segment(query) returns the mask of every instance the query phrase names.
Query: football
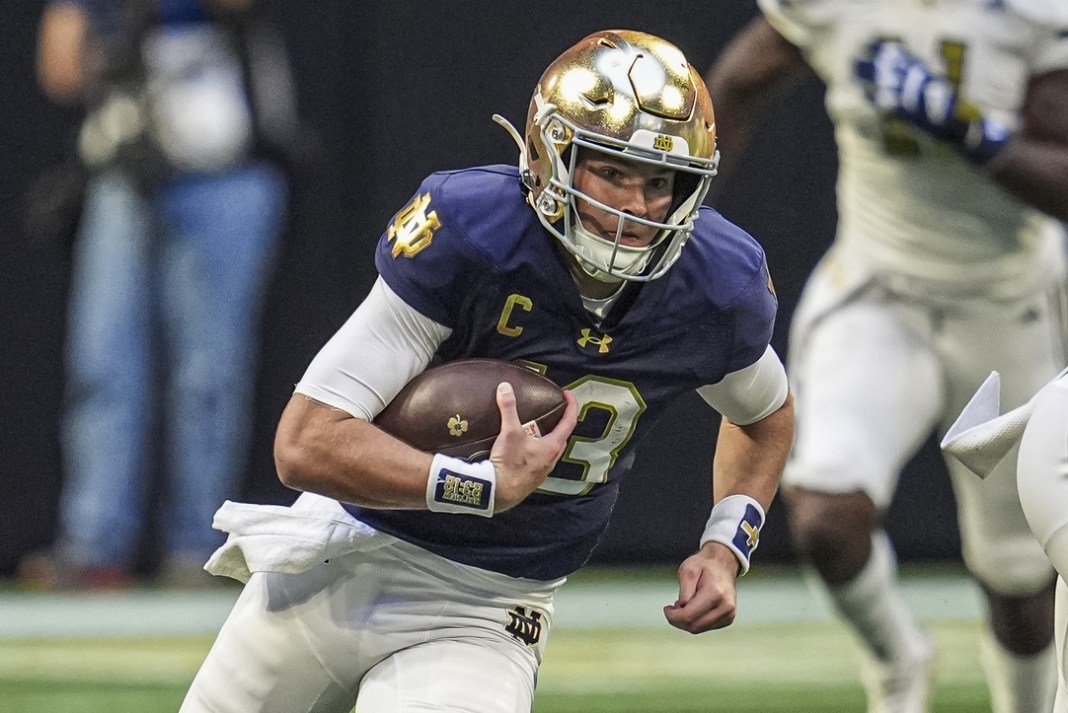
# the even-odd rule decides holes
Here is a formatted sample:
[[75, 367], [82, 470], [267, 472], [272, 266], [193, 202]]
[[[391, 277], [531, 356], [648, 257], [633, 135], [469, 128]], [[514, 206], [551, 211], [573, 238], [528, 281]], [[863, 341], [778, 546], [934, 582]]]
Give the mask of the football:
[[433, 453], [440, 453], [473, 461], [486, 459], [500, 428], [500, 413], [495, 400], [498, 383], [508, 381], [514, 388], [519, 419], [530, 432], [538, 435], [551, 431], [561, 417], [566, 405], [562, 388], [529, 367], [501, 360], [489, 359], [462, 359], [429, 368], [409, 382], [373, 421], [378, 427], [417, 449]]

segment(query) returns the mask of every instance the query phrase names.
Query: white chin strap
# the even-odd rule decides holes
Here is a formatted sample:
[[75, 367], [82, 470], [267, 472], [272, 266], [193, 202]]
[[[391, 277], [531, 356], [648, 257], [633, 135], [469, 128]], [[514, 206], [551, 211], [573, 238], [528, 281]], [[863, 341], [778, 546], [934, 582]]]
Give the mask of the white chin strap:
[[571, 235], [580, 267], [592, 277], [604, 282], [618, 282], [623, 279], [607, 272], [609, 267], [617, 274], [622, 274], [631, 276], [640, 274], [652, 256], [655, 247], [633, 247], [622, 245], [616, 245], [598, 237], [586, 229], [576, 219], [576, 224], [572, 226]]

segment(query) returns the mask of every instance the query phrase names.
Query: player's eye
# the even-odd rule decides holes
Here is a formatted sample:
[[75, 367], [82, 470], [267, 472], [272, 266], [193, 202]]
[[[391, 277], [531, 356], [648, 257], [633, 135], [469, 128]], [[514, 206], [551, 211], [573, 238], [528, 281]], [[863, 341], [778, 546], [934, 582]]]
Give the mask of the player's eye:
[[673, 188], [673, 179], [669, 176], [658, 176], [649, 179], [647, 182], [647, 189], [651, 192], [661, 194], [671, 192]]
[[619, 180], [622, 175], [620, 171], [615, 167], [609, 164], [604, 164], [598, 169], [598, 174], [603, 178], [610, 181], [614, 181]]

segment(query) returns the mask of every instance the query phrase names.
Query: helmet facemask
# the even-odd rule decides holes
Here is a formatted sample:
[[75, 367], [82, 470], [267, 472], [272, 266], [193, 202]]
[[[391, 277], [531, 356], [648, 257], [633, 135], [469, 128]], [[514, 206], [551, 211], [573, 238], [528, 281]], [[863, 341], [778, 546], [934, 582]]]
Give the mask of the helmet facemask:
[[[550, 113], [542, 129], [542, 138], [554, 167], [549, 183], [534, 206], [544, 225], [576, 259], [580, 267], [590, 276], [605, 282], [653, 280], [663, 275], [677, 259], [683, 246], [692, 233], [698, 209], [706, 195], [718, 161], [718, 153], [704, 170], [696, 170], [690, 166], [688, 157], [680, 160], [667, 151], [654, 149], [650, 146], [658, 137], [650, 132], [637, 132], [630, 142], [617, 141], [583, 130], [558, 113]], [[637, 216], [600, 201], [575, 187], [574, 179], [580, 158], [598, 154], [656, 167], [670, 168], [675, 174], [672, 203], [662, 221]], [[580, 200], [616, 218], [615, 235], [602, 237], [583, 225], [579, 208]], [[651, 242], [641, 247], [622, 244], [623, 236], [636, 225], [654, 229], [657, 233]], [[566, 137], [565, 141], [550, 140], [554, 137]]]

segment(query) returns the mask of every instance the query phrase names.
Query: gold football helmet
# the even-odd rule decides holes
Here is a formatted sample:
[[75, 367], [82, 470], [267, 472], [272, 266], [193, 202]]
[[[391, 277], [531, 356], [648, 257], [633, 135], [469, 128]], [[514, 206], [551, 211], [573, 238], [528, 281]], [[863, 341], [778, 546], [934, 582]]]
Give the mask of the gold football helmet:
[[[580, 266], [590, 275], [606, 281], [647, 281], [662, 276], [678, 257], [693, 228], [693, 223], [719, 163], [712, 101], [698, 71], [692, 67], [677, 47], [655, 36], [636, 31], [612, 30], [593, 33], [563, 53], [543, 73], [530, 104], [519, 164], [530, 202], [542, 223], [576, 257]], [[645, 164], [670, 167], [676, 171], [673, 201], [664, 222], [649, 221], [594, 201], [595, 205], [616, 215], [619, 220], [614, 242], [597, 236], [582, 225], [576, 207], [576, 200], [592, 201], [571, 184], [580, 150], [601, 152]], [[658, 229], [652, 244], [639, 248], [620, 244], [628, 220]], [[507, 125], [519, 142], [517, 132]]]

